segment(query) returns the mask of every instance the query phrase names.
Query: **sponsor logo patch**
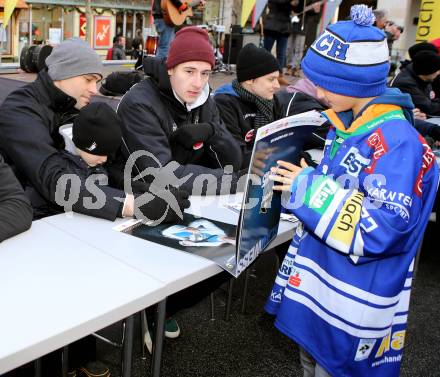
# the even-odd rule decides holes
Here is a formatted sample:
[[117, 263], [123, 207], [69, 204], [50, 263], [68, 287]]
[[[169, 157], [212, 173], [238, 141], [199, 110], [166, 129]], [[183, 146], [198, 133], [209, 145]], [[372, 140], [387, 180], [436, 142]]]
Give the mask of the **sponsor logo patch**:
[[359, 222], [361, 215], [362, 203], [364, 196], [361, 192], [354, 191], [347, 199], [336, 220], [328, 236], [328, 241], [330, 245], [342, 251], [348, 252], [350, 246], [354, 237], [356, 226]]
[[316, 189], [312, 188], [313, 189], [313, 193], [310, 198], [309, 203], [309, 207], [314, 210], [321, 214], [323, 214], [333, 200], [335, 194], [339, 189], [338, 184], [334, 181], [326, 177], [319, 185]]
[[289, 277], [289, 284], [296, 287], [299, 287], [301, 283], [301, 280], [298, 273], [294, 275]]
[[359, 150], [355, 147], [351, 147], [347, 153], [343, 158], [340, 165], [346, 167], [346, 172], [351, 175], [357, 177], [363, 168], [365, 168], [370, 163], [370, 159], [368, 159], [359, 154]]
[[202, 143], [204, 142], [198, 142], [194, 144], [193, 147], [194, 150], [198, 150], [202, 148], [204, 144]]
[[93, 142], [92, 145], [86, 148], [88, 151], [92, 151], [96, 149], [97, 147], [97, 143], [95, 142]]
[[416, 181], [414, 188], [414, 192], [417, 196], [422, 197], [422, 185], [424, 174], [431, 168], [435, 161], [435, 156], [431, 149], [423, 137], [419, 134], [419, 141], [422, 143], [424, 152], [422, 159], [422, 167], [419, 172]]
[[359, 361], [367, 359], [371, 353], [372, 350], [376, 342], [376, 339], [360, 339], [355, 357], [355, 361]]
[[412, 205], [412, 197], [403, 193], [392, 191], [385, 188], [370, 188], [368, 191], [368, 195], [376, 201], [380, 203], [385, 206], [385, 208], [400, 215], [404, 220], [408, 222], [410, 217], [409, 210]]
[[271, 300], [275, 302], [281, 302], [282, 295], [282, 291], [280, 290], [272, 290], [271, 295]]
[[246, 142], [250, 142], [254, 140], [255, 135], [255, 131], [256, 130], [252, 129], [248, 131], [245, 136], [245, 140]]
[[381, 357], [386, 353], [390, 351], [390, 349], [396, 351], [401, 351], [404, 346], [406, 330], [400, 330], [390, 334], [386, 335], [382, 340], [374, 357], [379, 358]]
[[378, 129], [369, 136], [367, 140], [367, 143], [369, 147], [374, 149], [372, 161], [370, 165], [364, 170], [370, 174], [374, 172], [377, 162], [388, 150], [388, 147], [383, 136], [382, 131]]

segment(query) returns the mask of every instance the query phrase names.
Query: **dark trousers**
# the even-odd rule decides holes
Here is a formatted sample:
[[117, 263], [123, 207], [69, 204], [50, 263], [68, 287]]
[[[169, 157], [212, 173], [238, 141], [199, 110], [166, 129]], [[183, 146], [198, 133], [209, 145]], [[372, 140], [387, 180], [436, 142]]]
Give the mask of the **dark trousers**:
[[264, 34], [264, 48], [270, 52], [272, 49], [275, 42], [276, 42], [276, 57], [278, 61], [281, 71], [286, 65], [286, 53], [287, 45], [289, 34], [284, 34], [268, 30]]
[[189, 287], [170, 296], [167, 301], [167, 313], [169, 316], [173, 315], [182, 309], [186, 309], [192, 307], [206, 297], [212, 292], [219, 288], [223, 284], [233, 277], [229, 272], [224, 271], [197, 284]]

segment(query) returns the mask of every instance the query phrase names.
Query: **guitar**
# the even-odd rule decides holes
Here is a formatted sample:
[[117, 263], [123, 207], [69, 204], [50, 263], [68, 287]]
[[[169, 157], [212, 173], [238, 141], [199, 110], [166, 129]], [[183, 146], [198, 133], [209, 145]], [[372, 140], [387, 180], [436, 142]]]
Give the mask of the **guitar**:
[[320, 6], [329, 0], [322, 0], [320, 1], [314, 2], [314, 3], [304, 7], [304, 8], [301, 12], [293, 14], [291, 18], [291, 22], [293, 23], [297, 23], [301, 21], [300, 20], [299, 16], [313, 9], [314, 6], [319, 4]]
[[199, 5], [204, 0], [195, 0], [188, 4], [188, 8], [184, 11], [180, 11], [176, 7], [171, 0], [161, 0], [161, 6], [163, 14], [164, 21], [169, 25], [174, 26], [178, 26], [182, 24], [187, 17], [191, 17], [193, 15], [192, 8]]

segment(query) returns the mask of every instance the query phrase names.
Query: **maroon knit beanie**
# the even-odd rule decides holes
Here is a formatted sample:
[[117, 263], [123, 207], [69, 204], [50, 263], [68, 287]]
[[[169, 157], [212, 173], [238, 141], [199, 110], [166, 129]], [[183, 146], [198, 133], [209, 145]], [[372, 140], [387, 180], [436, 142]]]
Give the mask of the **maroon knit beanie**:
[[175, 38], [171, 43], [166, 64], [168, 69], [172, 68], [179, 64], [190, 61], [203, 61], [208, 63], [214, 68], [215, 62], [213, 48], [209, 40], [207, 31], [195, 26], [190, 26], [181, 29], [176, 34]]

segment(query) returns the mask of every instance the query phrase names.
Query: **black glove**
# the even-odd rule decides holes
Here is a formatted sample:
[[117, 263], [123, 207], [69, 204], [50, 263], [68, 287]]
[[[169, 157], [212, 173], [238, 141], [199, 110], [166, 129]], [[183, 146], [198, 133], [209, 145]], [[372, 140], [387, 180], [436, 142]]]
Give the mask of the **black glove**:
[[[171, 187], [168, 189], [154, 191], [150, 185], [150, 190], [146, 193], [142, 195], [135, 195], [135, 202], [134, 217], [147, 221], [151, 220], [157, 223], [150, 225], [157, 225], [163, 222], [178, 222], [180, 219], [179, 215], [175, 211], [177, 205], [181, 212], [182, 211], [190, 206], [189, 193], [184, 190]], [[152, 195], [154, 198], [146, 203], [144, 202], [150, 199]]]
[[305, 151], [301, 151], [303, 152], [300, 152], [298, 164], [299, 165], [302, 158], [304, 158], [304, 159], [308, 166], [313, 167], [311, 168], [316, 168], [318, 165], [319, 164], [314, 161], [309, 153]]
[[148, 191], [150, 185], [146, 183], [142, 180], [132, 180], [131, 183], [132, 193], [135, 194], [141, 194]]
[[198, 149], [201, 147], [200, 143], [208, 142], [210, 138], [214, 135], [214, 129], [212, 125], [208, 123], [202, 123], [198, 124], [190, 124], [179, 127], [172, 135], [171, 139], [173, 143], [178, 143], [182, 145], [187, 149]]

